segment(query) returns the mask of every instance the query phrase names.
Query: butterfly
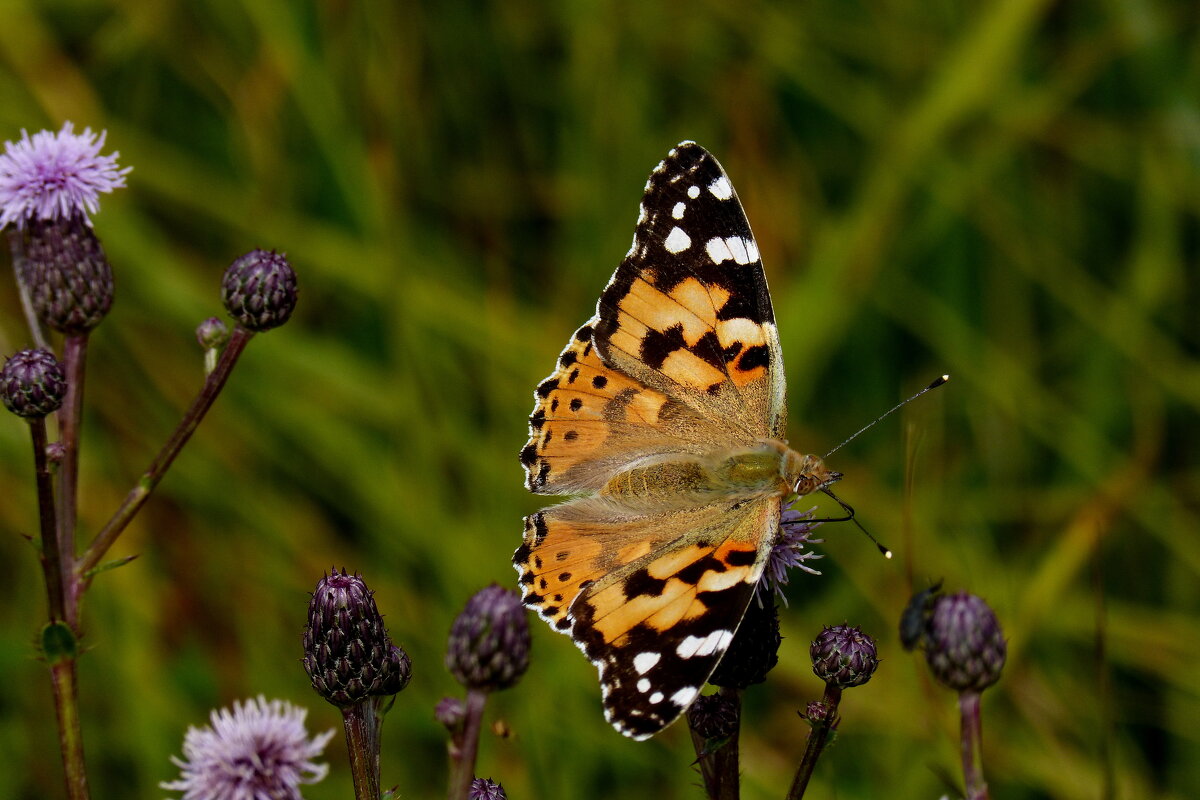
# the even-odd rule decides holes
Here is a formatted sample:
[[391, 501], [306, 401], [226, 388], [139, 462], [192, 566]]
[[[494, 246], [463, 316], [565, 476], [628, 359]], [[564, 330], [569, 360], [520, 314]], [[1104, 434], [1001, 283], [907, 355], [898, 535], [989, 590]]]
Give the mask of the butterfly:
[[754, 237], [731, 182], [715, 157], [692, 141], [674, 147], [647, 181], [631, 247], [598, 300], [595, 315], [576, 331], [560, 355], [554, 373], [537, 386], [528, 442], [520, 453], [529, 491], [575, 497], [526, 517], [523, 542], [513, 556], [524, 601], [554, 629], [570, 636], [598, 669], [606, 719], [621, 733], [638, 740], [650, 737], [678, 718], [694, 702], [729, 646], [750, 603], [778, 531], [783, 499], [823, 489], [840, 477], [815, 456], [799, 454], [785, 444], [785, 375], [770, 295]]

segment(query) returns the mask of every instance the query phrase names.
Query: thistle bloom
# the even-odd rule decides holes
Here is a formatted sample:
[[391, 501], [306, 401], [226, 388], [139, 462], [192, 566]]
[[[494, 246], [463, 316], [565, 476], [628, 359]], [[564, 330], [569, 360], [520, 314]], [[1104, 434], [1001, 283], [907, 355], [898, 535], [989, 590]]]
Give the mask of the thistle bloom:
[[514, 592], [493, 584], [479, 591], [469, 599], [466, 607], [452, 625], [446, 659], [447, 669], [465, 687], [490, 691], [512, 687], [528, 668], [531, 640], [526, 613], [519, 596]]
[[470, 800], [506, 800], [507, 796], [502, 786], [498, 783], [486, 778], [474, 778], [470, 787], [468, 798]]
[[328, 765], [314, 763], [333, 734], [333, 729], [309, 739], [304, 723], [307, 711], [280, 700], [267, 701], [261, 694], [257, 699], [234, 704], [232, 713], [227, 709], [211, 712], [211, 726], [188, 728], [183, 747], [184, 759], [172, 757], [172, 761], [183, 770], [179, 780], [160, 784], [161, 788], [184, 793], [182, 800], [301, 800], [300, 785], [318, 783], [327, 775]]
[[94, 134], [89, 127], [80, 134], [73, 133], [73, 123], [65, 121], [59, 132], [40, 131], [31, 137], [23, 129], [21, 141], [5, 143], [5, 152], [0, 157], [0, 228], [14, 222], [20, 228], [32, 220], [65, 220], [77, 217], [85, 219], [98, 210], [98, 195], [126, 185], [124, 177], [132, 168], [118, 168], [117, 161], [118, 153], [99, 155], [107, 133]]
[[843, 624], [835, 626], [826, 626], [810, 646], [810, 656], [812, 660], [814, 674], [826, 683], [845, 688], [861, 685], [868, 682], [879, 664], [874, 640], [857, 627]]
[[790, 569], [798, 568], [814, 575], [820, 575], [820, 571], [808, 566], [805, 562], [824, 557], [806, 549], [807, 545], [822, 543], [822, 539], [811, 538], [811, 534], [821, 523], [811, 522], [816, 507], [803, 512], [793, 509], [792, 504], [788, 504], [781, 515], [778, 534], [769, 556], [758, 586], [760, 597], [773, 591], [786, 606], [787, 600], [782, 587], [788, 583]]

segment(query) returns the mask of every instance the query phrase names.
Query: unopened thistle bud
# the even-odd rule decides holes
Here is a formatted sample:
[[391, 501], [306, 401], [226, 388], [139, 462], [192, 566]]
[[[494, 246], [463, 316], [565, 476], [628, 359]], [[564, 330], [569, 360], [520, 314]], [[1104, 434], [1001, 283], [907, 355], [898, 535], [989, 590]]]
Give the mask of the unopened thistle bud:
[[949, 688], [960, 691], [969, 690], [980, 691], [989, 687], [999, 679], [1006, 660], [1006, 643], [1000, 626], [992, 610], [980, 597], [967, 593], [937, 597], [933, 604], [924, 639], [926, 660], [936, 680]]
[[826, 626], [809, 647], [815, 676], [828, 683], [844, 689], [867, 683], [879, 664], [875, 644], [871, 637], [856, 627], [843, 624], [835, 626]]
[[464, 720], [466, 712], [465, 704], [459, 699], [451, 697], [445, 697], [435, 705], [434, 717], [437, 721], [451, 731], [457, 730]]
[[315, 690], [329, 702], [343, 708], [355, 705], [372, 696], [390, 696], [402, 690], [411, 679], [411, 665], [407, 654], [391, 642], [371, 592], [359, 576], [335, 571], [320, 580], [310, 602], [308, 622], [303, 638], [304, 652], [303, 663]]
[[689, 727], [702, 738], [709, 741], [726, 739], [734, 734], [739, 725], [739, 711], [737, 702], [721, 693], [700, 696], [689, 708], [687, 714]]
[[56, 330], [66, 333], [84, 333], [95, 327], [110, 310], [114, 295], [113, 272], [94, 230], [81, 213], [59, 219], [35, 219], [28, 225], [25, 244], [25, 260], [22, 279], [28, 288], [33, 308], [43, 323]]
[[728, 688], [741, 689], [764, 682], [768, 673], [778, 662], [778, 650], [782, 640], [780, 634], [778, 608], [770, 594], [764, 605], [760, 603], [761, 594], [752, 600], [730, 645], [709, 680], [712, 685]]
[[463, 612], [457, 617], [451, 629], [445, 663], [452, 675], [464, 686], [490, 691], [512, 687], [528, 668], [531, 642], [526, 612], [518, 594], [494, 584], [479, 591], [470, 598]]
[[471, 784], [468, 794], [468, 800], [506, 800], [507, 796], [501, 784], [486, 778], [474, 778]]
[[246, 329], [257, 332], [265, 331], [282, 325], [290, 318], [297, 301], [296, 275], [284, 255], [273, 251], [254, 250], [236, 259], [226, 271], [222, 283], [222, 300], [230, 315]]
[[0, 397], [7, 408], [13, 413], [26, 418], [44, 417], [60, 407], [66, 392], [66, 381], [61, 365], [50, 352], [40, 349], [22, 350], [8, 358], [0, 372]]
[[202, 349], [209, 350], [220, 348], [225, 344], [229, 337], [228, 327], [220, 318], [210, 317], [202, 322], [196, 329], [196, 338]]

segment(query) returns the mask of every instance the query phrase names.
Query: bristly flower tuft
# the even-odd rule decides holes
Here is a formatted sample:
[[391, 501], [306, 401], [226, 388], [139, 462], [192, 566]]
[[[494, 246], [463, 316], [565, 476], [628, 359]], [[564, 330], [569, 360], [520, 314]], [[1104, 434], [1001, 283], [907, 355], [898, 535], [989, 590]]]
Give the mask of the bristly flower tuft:
[[334, 734], [333, 729], [310, 739], [304, 724], [306, 710], [281, 700], [267, 701], [261, 694], [257, 699], [234, 704], [232, 712], [224, 708], [210, 714], [211, 726], [189, 727], [183, 745], [184, 759], [172, 757], [172, 761], [182, 770], [180, 780], [159, 784], [164, 789], [183, 792], [183, 800], [301, 800], [300, 785], [318, 783], [328, 773], [328, 765], [313, 762]]
[[764, 602], [772, 590], [786, 606], [788, 602], [783, 590], [789, 579], [789, 571], [795, 567], [814, 575], [821, 575], [819, 571], [809, 566], [805, 562], [824, 557], [806, 549], [808, 545], [823, 543], [823, 539], [812, 538], [811, 533], [822, 524], [811, 522], [815, 511], [815, 507], [803, 512], [793, 509], [791, 502], [784, 508], [780, 519], [779, 530], [758, 585], [758, 602]]
[[89, 127], [80, 134], [73, 133], [73, 123], [65, 121], [58, 133], [42, 130], [31, 137], [23, 129], [20, 141], [5, 143], [5, 152], [0, 157], [0, 228], [13, 223], [20, 227], [33, 220], [65, 220], [77, 216], [85, 219], [99, 209], [98, 195], [125, 185], [125, 176], [131, 168], [119, 168], [117, 162], [118, 153], [99, 155], [107, 133], [94, 134]]
[[489, 778], [477, 778], [473, 778], [468, 795], [468, 800], [506, 800], [507, 796], [501, 784], [493, 781]]

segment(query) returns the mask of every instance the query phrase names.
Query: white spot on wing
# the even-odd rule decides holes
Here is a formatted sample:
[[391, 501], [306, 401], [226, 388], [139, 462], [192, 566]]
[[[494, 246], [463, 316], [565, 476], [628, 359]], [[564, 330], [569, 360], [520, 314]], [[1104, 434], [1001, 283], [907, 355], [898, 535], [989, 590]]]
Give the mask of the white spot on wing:
[[677, 254], [687, 249], [691, 246], [691, 239], [680, 227], [674, 227], [663, 242], [665, 247], [671, 254]]
[[695, 199], [699, 197], [700, 193], [700, 188], [697, 186], [691, 186], [688, 190], [688, 195], [691, 199]]
[[729, 237], [726, 241], [735, 261], [739, 264], [743, 265], [749, 263], [749, 257], [747, 252], [746, 241], [740, 237]]
[[711, 260], [714, 264], [719, 264], [727, 260], [733, 260], [734, 257], [725, 239], [717, 237], [709, 240], [706, 246], [706, 251]]
[[695, 699], [699, 692], [696, 687], [685, 687], [676, 691], [671, 697], [671, 701], [678, 706], [682, 708], [687, 708]]
[[664, 695], [660, 692], [654, 692], [647, 700], [652, 704], [658, 704], [664, 699]]
[[645, 674], [659, 662], [661, 658], [661, 654], [656, 652], [643, 652], [635, 656], [633, 660], [634, 667], [638, 674]]
[[707, 656], [727, 648], [733, 637], [733, 632], [726, 630], [715, 630], [705, 637], [688, 636], [678, 645], [676, 653], [681, 658], [687, 659], [696, 656]]
[[750, 262], [756, 262], [760, 260], [760, 254], [756, 242], [753, 238], [745, 239], [745, 242], [747, 252]]
[[651, 687], [651, 683], [649, 679], [643, 678], [638, 681], [637, 686], [638, 692], [645, 693], [649, 691]]
[[686, 208], [686, 204], [681, 201], [675, 204], [672, 213], [674, 219], [678, 220], [683, 218]]
[[733, 192], [731, 184], [726, 177], [722, 175], [711, 183], [708, 190], [718, 199], [723, 201], [731, 198]]

